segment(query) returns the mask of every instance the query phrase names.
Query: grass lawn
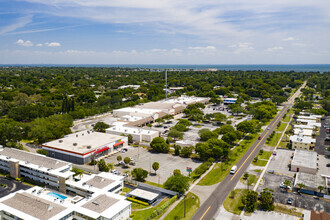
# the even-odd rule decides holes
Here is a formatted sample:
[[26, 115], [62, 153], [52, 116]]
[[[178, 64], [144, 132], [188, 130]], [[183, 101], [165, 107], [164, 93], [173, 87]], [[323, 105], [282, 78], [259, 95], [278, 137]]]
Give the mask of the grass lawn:
[[168, 198], [163, 199], [157, 206], [156, 204], [156, 206], [149, 209], [144, 210], [140, 211], [132, 211], [133, 216], [132, 219], [135, 220], [143, 220], [148, 216], [150, 216], [152, 212], [156, 210], [156, 209], [162, 205], [167, 201], [170, 199]]
[[241, 177], [240, 182], [242, 182], [242, 183], [247, 185], [247, 181], [249, 184], [249, 186], [255, 185], [258, 179], [259, 178], [255, 175], [251, 174], [249, 174], [248, 178], [248, 182], [245, 178], [244, 180], [244, 176]]
[[252, 164], [256, 166], [265, 166], [267, 164], [268, 160], [262, 160], [258, 159], [256, 162], [252, 161]]
[[270, 141], [268, 141], [267, 139], [266, 144], [270, 146], [275, 147], [279, 140], [282, 134], [280, 133], [275, 133], [273, 137], [272, 137]]
[[198, 182], [198, 185], [212, 185], [222, 181], [229, 173], [232, 166], [237, 163], [251, 146], [257, 139], [259, 136], [259, 134], [251, 134], [248, 136], [252, 139], [246, 140], [248, 139], [244, 139], [240, 144], [241, 145], [235, 148], [236, 149], [231, 150], [231, 154], [227, 162], [221, 163], [216, 164], [211, 171]]
[[160, 184], [148, 181], [145, 181], [144, 183], [154, 186], [162, 188], [164, 188], [162, 184]]
[[149, 206], [141, 204], [135, 202], [129, 201], [132, 202], [131, 207], [132, 210], [143, 209], [151, 206], [147, 205]]
[[28, 149], [23, 147], [23, 150], [29, 152], [30, 152]]
[[185, 199], [186, 217], [184, 217], [184, 200], [181, 200], [179, 204], [165, 217], [165, 220], [182, 219], [187, 220], [192, 218], [192, 217], [198, 209], [200, 205], [200, 199], [194, 194], [190, 192], [189, 192], [186, 197]]
[[241, 199], [243, 195], [247, 192], [247, 189], [236, 189], [232, 191], [236, 192], [235, 193], [234, 197], [232, 199], [231, 196], [232, 193], [231, 193], [228, 195], [223, 204], [225, 209], [229, 212], [233, 213], [237, 215], [240, 215], [243, 209], [243, 205]]
[[289, 122], [290, 120], [291, 115], [287, 114], [285, 118], [281, 120], [284, 122]]
[[131, 189], [126, 187], [125, 188], [124, 186], [122, 191], [125, 193], [127, 193], [131, 191]]
[[282, 122], [279, 127], [276, 128], [276, 131], [283, 132], [285, 129], [287, 125], [287, 123], [284, 123]]
[[288, 207], [282, 204], [275, 204], [275, 211], [278, 212], [279, 212], [287, 214], [296, 216], [301, 217], [303, 217], [303, 214], [301, 213], [296, 211], [297, 209], [293, 207]]
[[260, 155], [260, 154], [257, 155], [259, 159], [264, 159], [268, 160], [272, 154], [272, 151], [263, 151], [263, 154]]
[[259, 169], [255, 169], [254, 171], [258, 173], [262, 173], [263, 170]]

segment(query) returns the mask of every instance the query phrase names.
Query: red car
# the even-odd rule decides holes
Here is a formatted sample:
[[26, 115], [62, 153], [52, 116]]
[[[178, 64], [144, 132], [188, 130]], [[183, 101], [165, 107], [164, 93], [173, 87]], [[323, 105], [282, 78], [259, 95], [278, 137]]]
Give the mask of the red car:
[[261, 136], [260, 137], [259, 135], [258, 140], [261, 140]]

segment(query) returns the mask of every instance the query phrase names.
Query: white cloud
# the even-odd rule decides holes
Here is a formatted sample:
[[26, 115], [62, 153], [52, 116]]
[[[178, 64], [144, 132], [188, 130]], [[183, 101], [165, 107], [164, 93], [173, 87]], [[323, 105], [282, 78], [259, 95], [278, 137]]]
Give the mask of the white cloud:
[[282, 41], [292, 41], [297, 40], [293, 37], [290, 37], [282, 39]]
[[277, 47], [267, 48], [266, 50], [267, 52], [271, 52], [283, 50], [284, 48], [281, 46], [275, 46]]
[[49, 42], [45, 43], [46, 46], [51, 47], [59, 47], [62, 45], [58, 42], [54, 42], [48, 43]]
[[231, 45], [228, 47], [235, 48], [234, 53], [240, 53], [249, 51], [254, 50], [254, 47], [251, 45], [253, 45], [252, 43], [244, 42], [240, 42], [240, 43], [232, 45]]
[[31, 41], [27, 40], [25, 41], [21, 39], [20, 39], [15, 42], [15, 43], [21, 46], [29, 47], [33, 46], [33, 43]]
[[190, 50], [196, 50], [211, 51], [216, 51], [216, 47], [214, 46], [210, 46], [202, 47], [200, 46], [192, 47], [191, 46], [187, 48]]
[[44, 45], [41, 43], [36, 44], [37, 47], [42, 47]]
[[171, 52], [176, 53], [182, 53], [183, 51], [183, 50], [175, 48], [174, 48], [170, 50]]

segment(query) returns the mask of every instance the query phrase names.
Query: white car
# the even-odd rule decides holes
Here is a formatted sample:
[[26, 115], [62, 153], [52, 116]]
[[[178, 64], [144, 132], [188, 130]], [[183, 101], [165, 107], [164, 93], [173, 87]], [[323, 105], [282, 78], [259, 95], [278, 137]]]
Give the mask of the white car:
[[291, 189], [291, 186], [288, 186], [284, 184], [284, 182], [283, 182], [281, 183], [280, 184], [280, 188], [289, 189]]

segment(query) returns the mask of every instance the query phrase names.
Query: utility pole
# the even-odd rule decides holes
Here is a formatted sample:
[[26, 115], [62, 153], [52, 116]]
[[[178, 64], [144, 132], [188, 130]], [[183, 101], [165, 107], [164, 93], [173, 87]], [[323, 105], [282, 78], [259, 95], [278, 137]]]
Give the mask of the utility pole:
[[165, 72], [165, 85], [166, 95], [165, 100], [167, 100], [167, 69]]

